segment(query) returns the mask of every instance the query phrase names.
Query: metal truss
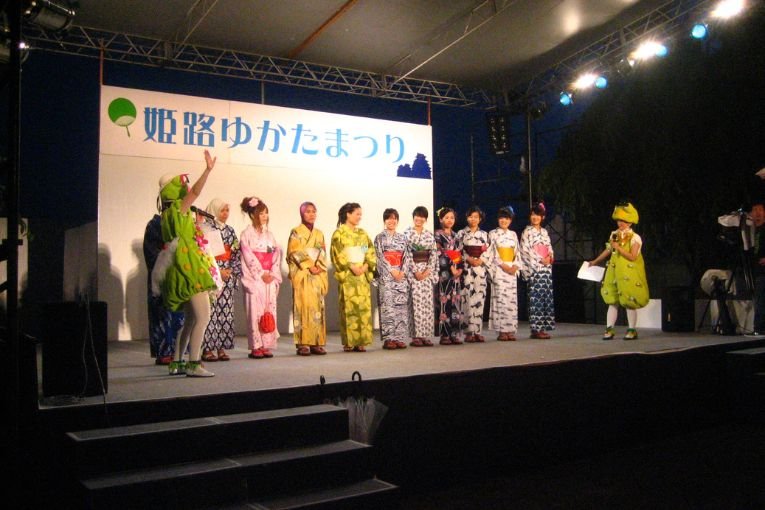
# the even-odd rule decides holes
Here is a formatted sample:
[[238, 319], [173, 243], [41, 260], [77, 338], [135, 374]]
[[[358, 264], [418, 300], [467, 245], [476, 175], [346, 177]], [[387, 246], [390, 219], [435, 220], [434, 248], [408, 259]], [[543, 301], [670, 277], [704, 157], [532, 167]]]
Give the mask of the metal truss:
[[23, 31], [24, 40], [31, 50], [68, 54], [144, 66], [159, 67], [324, 90], [379, 98], [484, 109], [493, 104], [488, 92], [478, 89], [467, 89], [455, 84], [385, 75], [287, 59], [198, 46], [185, 43], [178, 43], [152, 38], [110, 32], [77, 26], [73, 26], [65, 34], [56, 34], [27, 23]]
[[519, 0], [485, 0], [457, 15], [435, 30], [425, 38], [426, 42], [399, 59], [388, 71], [391, 74], [398, 76], [397, 80], [403, 80], [413, 73], [486, 24], [516, 3]]
[[533, 78], [524, 84], [524, 90], [516, 91], [509, 105], [510, 109], [521, 107], [531, 104], [538, 98], [555, 89], [567, 88], [581, 72], [602, 72], [616, 69], [618, 64], [630, 54], [642, 42], [653, 38], [667, 39], [688, 28], [690, 23], [702, 18], [700, 16], [713, 0], [673, 0], [665, 3], [641, 18], [611, 33], [564, 59]]

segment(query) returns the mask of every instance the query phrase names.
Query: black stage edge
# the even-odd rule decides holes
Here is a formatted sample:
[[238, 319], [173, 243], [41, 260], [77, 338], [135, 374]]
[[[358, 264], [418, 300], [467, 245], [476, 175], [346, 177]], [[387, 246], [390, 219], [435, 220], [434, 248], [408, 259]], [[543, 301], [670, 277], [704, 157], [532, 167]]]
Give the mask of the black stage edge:
[[[734, 409], [738, 375], [731, 374], [726, 352], [765, 347], [765, 340], [742, 339], [737, 342], [647, 354], [638, 353], [538, 364], [364, 381], [362, 392], [390, 406], [373, 446], [378, 476], [409, 490], [424, 486], [440, 485], [592, 455], [654, 439], [671, 437], [736, 420]], [[43, 463], [55, 472], [66, 466], [66, 452], [57, 446], [62, 432], [93, 428], [312, 405], [333, 397], [350, 395], [360, 390], [353, 382], [328, 385], [108, 404], [107, 413], [103, 406], [92, 405], [40, 410], [38, 418], [42, 435]], [[306, 434], [322, 434], [318, 429]]]

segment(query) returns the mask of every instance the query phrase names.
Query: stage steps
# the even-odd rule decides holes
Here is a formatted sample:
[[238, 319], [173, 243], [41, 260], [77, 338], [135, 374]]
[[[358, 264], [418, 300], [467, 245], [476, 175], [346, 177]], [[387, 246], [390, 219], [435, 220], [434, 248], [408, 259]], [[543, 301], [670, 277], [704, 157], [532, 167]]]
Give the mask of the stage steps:
[[726, 368], [729, 385], [729, 393], [733, 411], [736, 417], [746, 420], [765, 420], [765, 347], [759, 347], [726, 352]]
[[214, 508], [284, 508], [391, 507], [397, 488], [374, 477], [370, 446], [349, 439], [348, 413], [346, 409], [330, 405], [317, 405], [297, 408], [153, 423], [66, 433], [68, 454], [88, 508], [101, 509], [155, 508], [188, 510]]

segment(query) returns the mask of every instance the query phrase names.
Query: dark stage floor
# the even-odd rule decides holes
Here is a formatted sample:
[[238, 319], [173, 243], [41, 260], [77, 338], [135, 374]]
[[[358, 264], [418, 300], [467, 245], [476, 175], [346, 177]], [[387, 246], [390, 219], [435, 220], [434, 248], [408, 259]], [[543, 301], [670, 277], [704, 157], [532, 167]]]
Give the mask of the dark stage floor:
[[[640, 329], [640, 340], [624, 342], [619, 336], [613, 341], [601, 341], [603, 326], [584, 324], [559, 324], [551, 340], [529, 340], [527, 324], [521, 324], [519, 340], [515, 342], [496, 342], [494, 332], [487, 332], [487, 342], [483, 344], [465, 344], [458, 346], [440, 346], [391, 351], [383, 351], [378, 340], [367, 353], [343, 353], [338, 333], [329, 334], [327, 356], [296, 357], [291, 335], [282, 335], [274, 358], [269, 360], [252, 360], [247, 358], [246, 338], [238, 337], [229, 362], [208, 363], [207, 367], [216, 373], [216, 377], [200, 379], [167, 376], [166, 368], [152, 364], [147, 341], [108, 342], [108, 389], [106, 401], [111, 403], [312, 386], [317, 385], [322, 374], [328, 383], [349, 381], [354, 370], [360, 371], [365, 381], [430, 374], [450, 373], [499, 367], [550, 364], [563, 361], [619, 356], [638, 353], [648, 355], [678, 351], [713, 345], [740, 343], [749, 340], [741, 336], [720, 336], [707, 333], [667, 333], [654, 329]], [[41, 374], [41, 408], [55, 407], [63, 402], [72, 405], [72, 400], [54, 397], [42, 398], [44, 379]], [[73, 400], [79, 405], [103, 403], [101, 396]]]

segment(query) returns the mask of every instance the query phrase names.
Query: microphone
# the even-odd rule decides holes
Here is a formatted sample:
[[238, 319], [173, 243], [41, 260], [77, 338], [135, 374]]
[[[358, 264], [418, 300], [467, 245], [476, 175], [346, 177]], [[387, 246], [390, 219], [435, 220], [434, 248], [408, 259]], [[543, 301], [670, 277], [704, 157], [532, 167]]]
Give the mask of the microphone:
[[214, 220], [215, 220], [215, 217], [211, 214], [205, 211], [200, 209], [195, 206], [191, 205], [190, 210], [195, 213], [203, 216], [209, 219]]

